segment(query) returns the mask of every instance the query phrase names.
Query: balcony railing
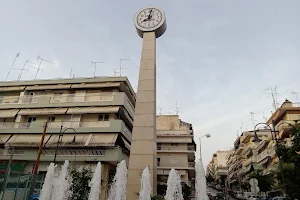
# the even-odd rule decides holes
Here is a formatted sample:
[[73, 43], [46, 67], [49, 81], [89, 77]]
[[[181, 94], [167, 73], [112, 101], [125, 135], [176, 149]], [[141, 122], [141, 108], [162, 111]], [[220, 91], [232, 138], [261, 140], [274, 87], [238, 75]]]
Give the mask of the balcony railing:
[[108, 93], [95, 93], [83, 95], [78, 96], [74, 94], [58, 95], [53, 94], [49, 95], [32, 95], [16, 96], [2, 97], [2, 99], [0, 99], [0, 104], [30, 104], [37, 103], [41, 99], [48, 99], [49, 103], [57, 103], [78, 102], [84, 102], [105, 101], [113, 101], [114, 97], [116, 93], [114, 92], [110, 92]]
[[31, 124], [32, 123], [26, 123], [10, 122], [3, 122], [1, 123], [0, 124], [0, 129], [9, 129], [14, 128], [25, 129], [30, 128]]
[[110, 125], [110, 121], [99, 121], [95, 122], [87, 121], [65, 121], [63, 122], [50, 122], [48, 125], [49, 128], [60, 128], [62, 126], [66, 128], [70, 128], [87, 127], [109, 127]]

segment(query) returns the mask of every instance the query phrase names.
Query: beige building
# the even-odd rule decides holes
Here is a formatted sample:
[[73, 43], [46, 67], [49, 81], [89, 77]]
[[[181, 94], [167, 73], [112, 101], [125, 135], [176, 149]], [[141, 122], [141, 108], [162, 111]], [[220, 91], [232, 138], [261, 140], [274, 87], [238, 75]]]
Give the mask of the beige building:
[[208, 170], [210, 171], [206, 172], [211, 175], [216, 183], [220, 183], [224, 184], [227, 176], [227, 162], [228, 156], [233, 152], [231, 151], [218, 151], [214, 153], [212, 159], [209, 164], [208, 166]]
[[[14, 147], [13, 162], [23, 166], [21, 170], [25, 172], [31, 172], [33, 169], [41, 139], [44, 125], [48, 122], [44, 143], [44, 147], [39, 168], [39, 173], [45, 173], [50, 162], [54, 160], [56, 146], [58, 145], [57, 156], [56, 160], [60, 165], [65, 159], [80, 165], [87, 165], [95, 166], [98, 161], [102, 161], [102, 179], [103, 199], [105, 199], [109, 173], [115, 169], [117, 163], [124, 159], [128, 161], [133, 123], [135, 102], [135, 94], [127, 78], [125, 77], [104, 77], [100, 78], [82, 78], [5, 82], [0, 83], [0, 159], [2, 164], [8, 161]], [[64, 132], [61, 142], [58, 144], [59, 132]]]
[[168, 175], [171, 169], [174, 168], [179, 172], [181, 176], [181, 180], [194, 189], [195, 181], [195, 157], [196, 145], [193, 138], [194, 137], [193, 132], [192, 125], [188, 123], [184, 122], [180, 120], [178, 115], [161, 115], [157, 117], [157, 176], [158, 184], [167, 184]]

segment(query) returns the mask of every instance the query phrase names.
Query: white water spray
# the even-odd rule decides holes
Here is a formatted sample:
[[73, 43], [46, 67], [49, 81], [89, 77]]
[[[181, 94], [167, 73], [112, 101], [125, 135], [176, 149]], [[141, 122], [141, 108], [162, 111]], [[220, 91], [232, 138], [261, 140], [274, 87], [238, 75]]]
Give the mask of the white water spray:
[[68, 197], [69, 183], [67, 179], [68, 171], [69, 162], [67, 159], [61, 169], [60, 173], [58, 177], [55, 181], [54, 185], [54, 189], [51, 200], [66, 200]]
[[166, 199], [164, 200], [183, 200], [182, 189], [180, 176], [174, 168], [172, 168], [169, 174], [168, 180], [167, 183], [167, 189], [166, 194], [164, 198]]
[[142, 175], [141, 184], [141, 190], [139, 196], [139, 200], [151, 200], [151, 191], [150, 174], [149, 167], [146, 167], [143, 171]]
[[101, 192], [101, 162], [98, 162], [92, 179], [90, 183], [89, 184], [89, 185], [91, 188], [89, 195], [89, 200], [99, 200], [99, 199]]
[[50, 166], [49, 164], [45, 179], [41, 192], [39, 199], [42, 200], [50, 200], [51, 198], [52, 191], [52, 187], [53, 179], [55, 174], [55, 170], [56, 166], [55, 167], [54, 163], [50, 163]]
[[126, 192], [127, 174], [127, 168], [125, 160], [123, 160], [117, 165], [116, 174], [114, 178], [109, 191], [109, 195], [107, 200], [126, 200]]
[[206, 181], [205, 173], [202, 161], [201, 160], [195, 165], [196, 175], [196, 194], [197, 200], [208, 200], [207, 192]]

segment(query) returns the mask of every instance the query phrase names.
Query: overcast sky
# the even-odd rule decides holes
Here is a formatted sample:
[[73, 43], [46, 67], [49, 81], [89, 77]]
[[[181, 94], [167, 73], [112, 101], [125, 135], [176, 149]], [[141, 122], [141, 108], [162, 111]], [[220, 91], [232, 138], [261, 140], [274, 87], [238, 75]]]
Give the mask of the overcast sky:
[[[244, 0], [228, 0], [224, 1], [200, 0], [187, 1], [177, 0], [162, 1], [158, 0], [147, 1], [129, 0], [51, 0], [46, 1], [34, 0], [0, 0], [0, 64], [1, 70], [0, 79], [4, 81], [11, 64], [16, 54], [21, 53], [13, 67], [21, 69], [26, 59], [36, 63], [38, 55], [55, 63], [54, 65], [44, 63], [37, 78], [69, 78], [71, 71], [77, 77], [93, 77], [93, 66], [90, 61], [101, 61], [107, 63], [98, 65], [96, 76], [112, 76], [119, 66], [120, 58], [132, 59], [124, 62], [122, 75], [127, 75], [135, 90], [137, 85], [139, 62], [142, 39], [137, 35], [133, 22], [133, 16], [138, 9], [149, 4], [158, 6], [165, 10], [167, 19], [167, 32], [157, 40], [157, 105], [162, 108], [162, 114], [174, 114], [174, 107], [177, 100], [179, 107], [179, 114], [182, 120], [193, 124], [197, 145], [199, 136], [210, 133], [213, 137], [202, 140], [202, 149], [204, 164], [208, 163], [214, 151], [231, 148], [243, 123], [243, 129], [252, 129], [250, 112], [254, 112], [256, 122], [264, 122], [263, 115], [268, 118], [272, 110], [272, 95], [262, 94], [267, 88], [277, 86], [279, 104], [286, 98], [295, 102], [297, 98], [291, 92], [299, 92], [300, 78], [300, 25], [300, 0]], [[22, 79], [33, 79], [36, 72], [34, 68], [27, 66], [30, 71], [23, 73]], [[7, 80], [17, 80], [19, 71], [13, 70]]]

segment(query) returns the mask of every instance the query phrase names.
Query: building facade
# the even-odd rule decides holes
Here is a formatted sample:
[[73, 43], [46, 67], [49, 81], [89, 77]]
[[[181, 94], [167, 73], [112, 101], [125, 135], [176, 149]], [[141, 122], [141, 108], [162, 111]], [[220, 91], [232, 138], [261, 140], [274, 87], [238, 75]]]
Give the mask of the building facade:
[[[131, 141], [131, 134], [133, 125], [135, 101], [135, 94], [127, 78], [125, 77], [103, 77], [99, 78], [82, 78], [4, 82], [0, 83], [0, 161], [5, 165], [13, 152], [12, 160], [18, 163], [22, 163], [22, 171], [29, 172], [33, 170], [44, 128], [46, 129], [43, 149], [38, 170], [40, 174], [46, 173], [48, 164], [53, 161], [56, 153], [56, 163], [61, 164], [66, 160], [68, 160], [76, 165], [86, 165], [95, 166], [99, 160], [102, 164], [102, 195], [106, 194], [109, 174], [122, 159], [128, 161]], [[106, 200], [105, 196], [101, 197]]]
[[218, 151], [213, 154], [212, 159], [209, 164], [208, 166], [208, 170], [207, 174], [211, 175], [214, 180], [215, 183], [223, 185], [225, 184], [225, 182], [227, 175], [227, 160], [228, 156], [233, 152], [231, 151]]
[[196, 145], [194, 141], [194, 133], [191, 124], [184, 122], [180, 120], [178, 115], [161, 115], [157, 117], [157, 179], [158, 184], [167, 184], [168, 175], [171, 169], [174, 168], [178, 171], [181, 176], [182, 183], [184, 182], [194, 190], [195, 182], [195, 157]]

